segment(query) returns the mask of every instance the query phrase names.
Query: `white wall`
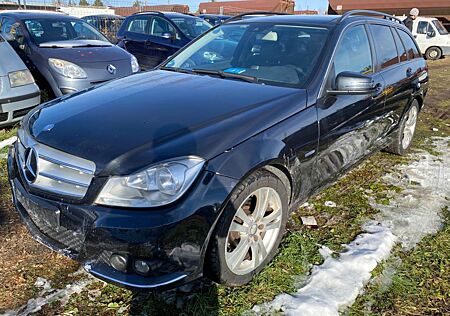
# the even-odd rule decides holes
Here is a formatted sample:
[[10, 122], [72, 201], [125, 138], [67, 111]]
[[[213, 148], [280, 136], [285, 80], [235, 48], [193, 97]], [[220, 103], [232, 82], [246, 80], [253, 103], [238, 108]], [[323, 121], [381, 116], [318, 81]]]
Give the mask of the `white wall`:
[[112, 15], [116, 14], [114, 9], [107, 8], [85, 7], [67, 7], [61, 6], [57, 11], [62, 12], [69, 15], [81, 18], [82, 17], [91, 15], [108, 14]]

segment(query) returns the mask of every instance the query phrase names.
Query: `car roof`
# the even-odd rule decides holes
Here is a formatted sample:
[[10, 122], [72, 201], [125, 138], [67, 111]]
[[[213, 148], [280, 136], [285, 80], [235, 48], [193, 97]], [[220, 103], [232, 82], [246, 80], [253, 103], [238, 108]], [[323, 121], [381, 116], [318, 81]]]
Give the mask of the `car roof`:
[[427, 21], [438, 20], [437, 18], [431, 17], [420, 17], [420, 16], [415, 19], [418, 21]]
[[[229, 23], [241, 23], [245, 22], [254, 23], [260, 22], [271, 23], [283, 23], [305, 25], [321, 27], [327, 27], [335, 25], [341, 22], [342, 15], [280, 15], [258, 16], [252, 17], [254, 16], [250, 15], [246, 16], [242, 19], [228, 22]], [[388, 19], [382, 19], [378, 17], [369, 16], [361, 15], [354, 15], [345, 18], [342, 22], [349, 23], [356, 21], [375, 22], [384, 22], [393, 25], [399, 25], [399, 23], [392, 21]]]
[[21, 20], [24, 19], [46, 18], [54, 18], [56, 17], [60, 19], [65, 19], [69, 20], [78, 19], [78, 18], [71, 16], [65, 14], [60, 12], [45, 11], [21, 10], [7, 10], [9, 11], [0, 12], [1, 15], [6, 16], [11, 16]]
[[100, 14], [98, 15], [90, 15], [82, 17], [82, 19], [89, 18], [109, 18], [120, 19], [124, 19], [124, 17], [119, 15], [105, 14]]
[[233, 17], [228, 15], [212, 14], [200, 14], [199, 17], [211, 17], [224, 18], [228, 18]]
[[133, 16], [138, 15], [149, 15], [164, 16], [169, 18], [184, 17], [198, 18], [198, 17], [188, 14], [181, 13], [175, 12], [168, 12], [150, 11], [142, 11], [144, 12], [140, 12], [133, 14]]

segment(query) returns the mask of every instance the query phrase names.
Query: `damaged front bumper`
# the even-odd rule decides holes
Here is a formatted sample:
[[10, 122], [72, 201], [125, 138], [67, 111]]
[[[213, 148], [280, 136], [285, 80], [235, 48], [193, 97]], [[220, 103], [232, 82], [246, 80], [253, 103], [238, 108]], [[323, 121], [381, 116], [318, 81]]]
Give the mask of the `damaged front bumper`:
[[[24, 221], [28, 229], [35, 239], [53, 250], [80, 262], [89, 273], [101, 279], [124, 287], [145, 289], [158, 288], [172, 288], [193, 281], [203, 275], [203, 262], [210, 235], [221, 210], [221, 206], [235, 185], [236, 180], [206, 172], [198, 180], [192, 192], [174, 205], [162, 208], [141, 210], [113, 208], [96, 205], [71, 204], [66, 202], [30, 193], [27, 184], [17, 166], [14, 149], [11, 149], [8, 158], [8, 172], [13, 193], [13, 202]], [[126, 259], [125, 267], [122, 272], [114, 268], [110, 261], [114, 254]], [[146, 263], [149, 267], [149, 271], [144, 273], [135, 267], [137, 261]]]

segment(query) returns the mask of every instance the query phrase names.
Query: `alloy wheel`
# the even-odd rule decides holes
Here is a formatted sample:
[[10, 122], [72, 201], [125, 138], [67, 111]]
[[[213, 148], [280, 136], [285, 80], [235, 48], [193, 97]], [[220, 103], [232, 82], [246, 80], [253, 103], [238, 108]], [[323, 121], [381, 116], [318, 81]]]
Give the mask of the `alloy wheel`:
[[417, 119], [418, 111], [416, 106], [412, 106], [407, 115], [407, 119], [405, 123], [404, 130], [403, 129], [402, 145], [403, 149], [407, 149], [409, 146], [413, 138], [417, 121]]
[[253, 271], [263, 263], [274, 246], [281, 231], [282, 217], [282, 205], [280, 196], [273, 188], [267, 187], [261, 187], [247, 197], [237, 210], [233, 220], [228, 231], [225, 247], [225, 257], [228, 268], [235, 274], [240, 275], [244, 275]]

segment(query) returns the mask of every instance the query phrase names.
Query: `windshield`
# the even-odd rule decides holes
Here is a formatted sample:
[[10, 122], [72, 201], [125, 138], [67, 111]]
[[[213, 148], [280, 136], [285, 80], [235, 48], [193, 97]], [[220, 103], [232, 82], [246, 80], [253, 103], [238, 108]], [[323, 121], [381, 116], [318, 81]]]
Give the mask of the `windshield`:
[[439, 20], [434, 20], [432, 21], [434, 25], [438, 31], [441, 35], [446, 35], [450, 33], [447, 30]]
[[236, 80], [239, 75], [242, 79], [253, 78], [253, 82], [282, 86], [303, 87], [310, 76], [316, 65], [327, 38], [328, 32], [326, 28], [291, 25], [278, 25], [263, 23], [253, 23], [249, 24], [225, 24], [216, 28], [188, 46], [181, 52], [167, 63], [165, 69], [186, 70], [200, 73], [215, 72], [224, 78]]
[[180, 29], [188, 38], [193, 39], [199, 36], [209, 30], [209, 29], [213, 26], [204, 20], [199, 18], [187, 17], [177, 17], [175, 18], [171, 18], [171, 19]]
[[38, 45], [43, 43], [73, 40], [96, 40], [108, 42], [105, 36], [104, 36], [92, 26], [85, 22], [80, 20], [74, 20], [42, 19], [32, 19], [24, 21], [24, 22], [32, 38]]

